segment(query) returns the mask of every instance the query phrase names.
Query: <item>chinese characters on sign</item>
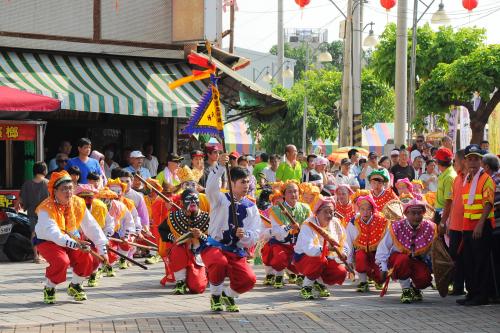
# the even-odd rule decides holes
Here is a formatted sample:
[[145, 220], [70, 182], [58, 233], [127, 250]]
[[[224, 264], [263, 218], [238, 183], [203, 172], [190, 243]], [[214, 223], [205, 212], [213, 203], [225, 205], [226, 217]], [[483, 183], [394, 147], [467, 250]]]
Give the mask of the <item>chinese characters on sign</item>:
[[0, 207], [7, 207], [14, 208], [15, 204], [15, 200], [12, 200], [7, 197], [13, 195], [17, 198], [19, 198], [19, 195], [20, 191], [18, 190], [3, 190], [1, 191], [0, 192]]
[[0, 141], [10, 140], [21, 141], [31, 141], [35, 140], [36, 136], [36, 126], [31, 124], [0, 124]]

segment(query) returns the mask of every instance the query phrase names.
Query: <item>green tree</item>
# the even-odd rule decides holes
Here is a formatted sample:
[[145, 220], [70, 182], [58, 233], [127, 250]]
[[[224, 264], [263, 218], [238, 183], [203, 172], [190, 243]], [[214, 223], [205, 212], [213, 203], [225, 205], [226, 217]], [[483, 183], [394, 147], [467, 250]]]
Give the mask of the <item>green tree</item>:
[[[301, 147], [304, 106], [304, 97], [307, 93], [308, 101], [307, 134], [309, 144], [317, 138], [334, 140], [337, 136], [339, 121], [335, 104], [341, 97], [342, 72], [323, 69], [321, 70], [310, 70], [305, 72], [302, 79], [297, 80], [291, 89], [285, 89], [278, 85], [273, 91], [287, 101], [288, 111], [285, 117], [269, 123], [262, 123], [248, 118], [250, 131], [259, 137], [261, 145], [268, 152], [281, 152], [286, 144], [294, 144]], [[362, 71], [362, 112], [363, 126], [370, 127], [376, 122], [392, 120], [394, 105], [394, 94], [392, 89], [385, 83], [379, 81], [371, 71]]]
[[[296, 81], [301, 78], [306, 66], [306, 44], [304, 43], [294, 48], [290, 43], [284, 43], [284, 55], [286, 58], [295, 59], [296, 63], [294, 69], [294, 77]], [[343, 41], [336, 41], [330, 42], [326, 48], [321, 48], [321, 50], [327, 50], [332, 56], [332, 62], [328, 63], [323, 63], [323, 68], [340, 71], [342, 70], [343, 60], [343, 51], [344, 45]], [[309, 66], [312, 67], [317, 61], [317, 51], [310, 48], [310, 53]], [[270, 54], [277, 55], [277, 47], [275, 44], [270, 50]]]
[[[454, 31], [452, 27], [440, 27], [437, 32], [432, 30], [428, 23], [417, 28], [417, 44], [416, 73], [420, 79], [427, 79], [432, 70], [440, 63], [450, 63], [457, 59], [463, 55], [469, 54], [484, 44], [486, 37], [486, 30], [481, 28], [472, 28], [466, 27]], [[393, 86], [394, 87], [395, 73], [396, 35], [396, 25], [392, 23], [387, 25], [380, 38], [379, 44], [373, 53], [370, 65], [374, 72], [379, 78]], [[411, 48], [411, 29], [408, 30], [408, 67], [410, 66]]]
[[[451, 106], [463, 106], [467, 108], [470, 114], [472, 134], [471, 143], [479, 143], [483, 136], [485, 126], [492, 112], [500, 101], [500, 91], [496, 88], [500, 87], [500, 44], [479, 48], [468, 55], [464, 55], [449, 64], [441, 63], [430, 73], [429, 79], [425, 80], [417, 92], [417, 105], [419, 114], [423, 117], [427, 115], [435, 114], [443, 116], [448, 113]], [[472, 99], [474, 92], [478, 92], [481, 97], [480, 103], [476, 111], [473, 110]]]

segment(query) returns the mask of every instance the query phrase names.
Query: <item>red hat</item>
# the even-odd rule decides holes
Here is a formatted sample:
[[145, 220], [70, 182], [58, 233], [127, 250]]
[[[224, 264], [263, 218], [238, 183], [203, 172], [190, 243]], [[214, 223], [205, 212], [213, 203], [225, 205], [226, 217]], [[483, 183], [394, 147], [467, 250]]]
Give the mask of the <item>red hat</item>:
[[434, 157], [435, 157], [436, 160], [438, 160], [446, 162], [450, 162], [453, 158], [453, 154], [450, 149], [443, 147], [438, 149]]
[[206, 146], [205, 149], [207, 153], [211, 153], [215, 151], [222, 151], [222, 150], [219, 145], [209, 145], [211, 146]]
[[237, 151], [234, 151], [230, 153], [229, 156], [234, 158], [237, 159], [241, 156]]

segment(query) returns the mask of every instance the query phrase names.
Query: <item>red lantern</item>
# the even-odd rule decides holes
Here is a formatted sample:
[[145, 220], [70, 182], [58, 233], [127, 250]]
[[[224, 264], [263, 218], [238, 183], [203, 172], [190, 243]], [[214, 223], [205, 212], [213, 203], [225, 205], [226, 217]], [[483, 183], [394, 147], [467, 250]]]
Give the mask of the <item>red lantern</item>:
[[396, 5], [396, 0], [380, 0], [380, 2], [383, 8], [384, 8], [388, 11]]
[[477, 7], [478, 3], [478, 1], [476, 0], [462, 0], [463, 7], [469, 11], [471, 11]]
[[309, 4], [311, 0], [295, 0], [296, 4], [300, 6], [301, 10], [302, 9], [307, 5]]

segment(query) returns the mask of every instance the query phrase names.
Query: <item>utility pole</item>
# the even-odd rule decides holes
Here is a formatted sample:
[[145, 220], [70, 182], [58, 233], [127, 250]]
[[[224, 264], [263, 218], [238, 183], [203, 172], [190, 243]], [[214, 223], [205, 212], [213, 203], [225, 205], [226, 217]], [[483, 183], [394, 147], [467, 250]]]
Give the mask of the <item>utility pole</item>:
[[[304, 97], [304, 112], [303, 116], [302, 143], [302, 149], [303, 153], [307, 156], [307, 125], [308, 109], [307, 88], [306, 86]], [[309, 63], [309, 43], [307, 40], [305, 44], [306, 48], [306, 54], [305, 71], [309, 70], [308, 69]], [[305, 81], [306, 85], [307, 85], [307, 80]]]
[[283, 72], [282, 68], [284, 63], [284, 34], [283, 11], [283, 0], [278, 0], [278, 32], [277, 55], [278, 68], [277, 76], [277, 83], [283, 86], [284, 84], [283, 76]]
[[233, 2], [230, 6], [230, 36], [229, 49], [229, 53], [234, 53], [234, 29], [235, 9], [235, 3]]
[[396, 58], [395, 89], [396, 98], [395, 109], [395, 124], [394, 128], [395, 134], [395, 142], [396, 148], [405, 143], [405, 139], [407, 116], [407, 13], [408, 11], [407, 0], [399, 0], [397, 6], [397, 19], [396, 42]]
[[411, 53], [409, 85], [408, 108], [407, 112], [408, 114], [408, 136], [407, 138], [408, 142], [411, 142], [412, 136], [413, 131], [411, 125], [412, 122], [415, 118], [415, 108], [416, 72], [416, 57], [417, 35], [417, 28], [418, 12], [417, 14], [418, 6], [418, 0], [414, 0], [413, 14], [412, 27], [412, 42]]
[[351, 87], [351, 56], [352, 16], [353, 0], [348, 0], [346, 18], [345, 24], [343, 66], [343, 76], [341, 100], [340, 111], [341, 116], [340, 120], [339, 139], [339, 144], [341, 147], [346, 146], [352, 146], [352, 134], [351, 136], [353, 120], [352, 114], [348, 111], [353, 107], [350, 107], [351, 95], [352, 90]]
[[362, 28], [361, 23], [361, 12], [362, 0], [357, 0], [354, 4], [352, 20], [353, 27], [352, 36], [352, 99], [352, 131], [351, 135], [352, 139], [352, 144], [355, 146], [361, 146], [362, 135], [361, 118], [361, 39]]

